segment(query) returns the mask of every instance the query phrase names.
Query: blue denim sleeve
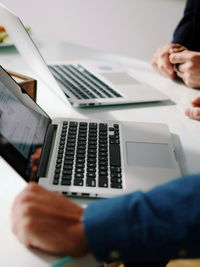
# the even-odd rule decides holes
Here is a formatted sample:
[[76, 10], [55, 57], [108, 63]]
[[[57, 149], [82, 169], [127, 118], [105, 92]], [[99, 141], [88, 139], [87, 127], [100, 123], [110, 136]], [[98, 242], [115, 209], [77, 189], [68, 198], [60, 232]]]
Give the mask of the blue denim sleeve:
[[200, 175], [195, 175], [177, 179], [172, 182], [159, 186], [145, 193], [141, 192], [137, 192], [110, 199], [98, 200], [90, 203], [85, 210], [84, 217], [86, 236], [90, 247], [97, 259], [101, 261], [120, 260], [126, 261], [149, 260], [164, 260], [187, 257], [200, 257]]

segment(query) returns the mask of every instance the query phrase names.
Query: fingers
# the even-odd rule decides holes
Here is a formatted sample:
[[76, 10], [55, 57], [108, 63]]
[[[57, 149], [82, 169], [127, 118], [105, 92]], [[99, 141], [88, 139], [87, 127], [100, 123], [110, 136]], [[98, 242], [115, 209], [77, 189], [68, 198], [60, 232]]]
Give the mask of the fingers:
[[190, 56], [190, 52], [187, 50], [183, 50], [183, 51], [176, 53], [174, 53], [170, 54], [169, 59], [171, 64], [180, 64], [184, 63], [188, 60]]
[[162, 70], [165, 72], [166, 72], [166, 73], [169, 77], [173, 77], [174, 73], [174, 69], [172, 64], [170, 62], [168, 58], [164, 61], [163, 62]]
[[151, 63], [154, 69], [158, 72], [165, 77], [174, 78], [175, 74], [175, 72], [173, 66], [170, 62], [168, 58], [168, 56], [163, 55], [160, 57], [159, 57], [156, 55], [155, 55], [152, 60]]
[[198, 95], [198, 97], [197, 95], [191, 103], [193, 107], [200, 107], [200, 95]]
[[185, 110], [185, 115], [190, 118], [192, 119], [199, 120], [200, 120], [200, 108], [196, 107], [193, 107]]
[[21, 242], [28, 246], [35, 247], [50, 252], [59, 253], [63, 253], [78, 257], [86, 254], [88, 250], [87, 243], [85, 239], [84, 227], [81, 218], [83, 214], [83, 210], [84, 209], [57, 193], [49, 191], [34, 183], [30, 183], [18, 196], [13, 206], [12, 215], [12, 230]]
[[188, 49], [184, 46], [183, 46], [180, 45], [176, 47], [172, 47], [169, 51], [170, 54], [174, 53], [178, 53], [183, 51]]
[[24, 190], [16, 197], [14, 202], [12, 206], [12, 210], [14, 213], [16, 206], [17, 206], [19, 202], [21, 202], [22, 197], [24, 196], [25, 192], [29, 191], [34, 190], [35, 187], [39, 187], [38, 186], [36, 183], [32, 182], [30, 182]]
[[178, 70], [176, 67], [176, 72], [177, 76], [183, 80], [184, 82], [185, 78], [184, 80], [185, 74], [183, 71], [180, 71], [180, 66]]
[[176, 73], [179, 78], [181, 78], [185, 85], [190, 88], [199, 88], [199, 85], [187, 71], [183, 72], [177, 71]]
[[175, 74], [174, 69], [172, 65], [167, 63], [168, 62], [163, 63], [162, 61], [162, 63], [157, 65], [156, 68], [156, 69], [162, 76], [170, 78], [174, 78], [174, 77]]
[[166, 77], [173, 78], [176, 76], [175, 71], [173, 65], [169, 60], [170, 52], [171, 49], [178, 49], [176, 50], [181, 51], [186, 48], [179, 44], [168, 44], [158, 49], [154, 55], [151, 61], [151, 63], [154, 69], [162, 75]]

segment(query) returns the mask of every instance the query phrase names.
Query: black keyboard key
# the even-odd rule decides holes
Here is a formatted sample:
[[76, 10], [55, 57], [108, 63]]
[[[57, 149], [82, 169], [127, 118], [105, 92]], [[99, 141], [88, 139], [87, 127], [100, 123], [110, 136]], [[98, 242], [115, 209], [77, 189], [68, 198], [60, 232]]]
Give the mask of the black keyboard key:
[[102, 166], [108, 166], [108, 162], [102, 161], [99, 162], [99, 167]]
[[66, 158], [66, 157], [70, 156], [74, 158], [74, 151], [66, 151], [65, 154], [65, 160]]
[[107, 162], [108, 158], [109, 157], [99, 157], [99, 161], [102, 161]]
[[85, 163], [85, 159], [78, 159], [80, 158], [76, 159], [76, 163]]
[[84, 173], [84, 168], [80, 168], [76, 167], [75, 170], [76, 173]]
[[120, 167], [121, 165], [120, 147], [118, 144], [110, 144], [110, 148], [109, 146], [110, 152], [110, 164], [111, 166], [115, 166]]
[[99, 171], [106, 171], [107, 172], [108, 171], [108, 167], [106, 166], [99, 166]]
[[73, 175], [62, 175], [62, 181], [66, 180], [70, 180], [71, 182], [72, 176]]
[[96, 181], [93, 179], [87, 179], [86, 182], [86, 186], [91, 187], [95, 187], [96, 185]]
[[88, 158], [87, 161], [89, 163], [95, 163], [96, 162], [96, 158]]
[[60, 169], [61, 167], [61, 163], [57, 163], [56, 165], [56, 169]]
[[88, 148], [88, 154], [95, 154], [96, 156], [97, 149], [94, 149]]
[[121, 184], [122, 182], [123, 181], [119, 178], [111, 178], [111, 183], [116, 183]]
[[105, 171], [100, 170], [99, 173], [100, 177], [101, 176], [107, 177], [108, 175], [108, 173], [109, 172]]
[[84, 168], [85, 166], [85, 164], [83, 163], [76, 163], [76, 168]]
[[58, 185], [59, 184], [59, 180], [55, 179], [54, 178], [53, 183], [54, 185]]
[[75, 143], [71, 142], [68, 142], [66, 146], [66, 149], [69, 150], [68, 148], [71, 148], [69, 149], [73, 148], [72, 152], [73, 150], [74, 152]]
[[98, 186], [101, 187], [108, 188], [108, 179], [103, 178], [105, 179], [101, 179], [99, 178]]
[[73, 165], [73, 160], [65, 160], [64, 163], [66, 165]]
[[60, 169], [56, 169], [55, 172], [55, 174], [60, 174]]
[[88, 127], [88, 123], [86, 122], [79, 122], [79, 129], [87, 129]]
[[71, 181], [69, 180], [62, 180], [61, 182], [61, 186], [62, 185], [70, 186], [71, 185]]
[[120, 183], [111, 183], [111, 188], [115, 188], [122, 189], [122, 184]]
[[84, 173], [77, 172], [76, 174], [75, 172], [75, 178], [80, 179], [82, 180], [84, 177]]
[[65, 158], [66, 161], [73, 161], [74, 157], [75, 156], [70, 156], [66, 155]]
[[86, 165], [89, 167], [97, 168], [96, 167], [96, 162], [90, 162]]
[[74, 185], [77, 186], [83, 186], [83, 180], [81, 179], [74, 179]]
[[72, 170], [73, 168], [73, 166], [71, 165], [64, 165], [63, 168], [65, 170]]
[[121, 167], [119, 167], [111, 166], [110, 169], [111, 172], [114, 172], [121, 173]]
[[74, 127], [72, 126], [77, 127], [78, 126], [78, 122], [70, 121], [69, 126], [71, 126]]
[[72, 175], [72, 170], [66, 170], [64, 169], [62, 173], [64, 175]]
[[58, 180], [60, 176], [59, 174], [55, 174], [54, 177], [55, 180]]
[[90, 179], [95, 179], [96, 175], [94, 172], [90, 172], [88, 173], [87, 174], [87, 178]]
[[64, 149], [60, 149], [57, 151], [59, 152], [57, 153], [62, 155], [64, 151]]
[[88, 167], [87, 170], [87, 172], [95, 173], [96, 172], [96, 168], [94, 168]]
[[96, 154], [90, 153], [88, 153], [87, 157], [90, 158], [96, 159], [94, 158], [96, 158]]
[[100, 132], [104, 132], [107, 131], [108, 127], [108, 125], [104, 123], [100, 123], [99, 126], [99, 130]]
[[85, 153], [83, 154], [77, 154], [76, 157], [78, 159], [85, 159]]
[[111, 178], [121, 178], [122, 177], [121, 173], [111, 173]]

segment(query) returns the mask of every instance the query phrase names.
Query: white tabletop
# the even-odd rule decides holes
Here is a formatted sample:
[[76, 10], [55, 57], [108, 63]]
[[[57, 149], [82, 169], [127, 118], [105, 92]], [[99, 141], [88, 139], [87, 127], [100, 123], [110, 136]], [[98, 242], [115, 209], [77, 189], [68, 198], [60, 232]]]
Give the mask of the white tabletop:
[[[107, 120], [155, 122], [160, 122], [165, 123], [169, 126], [171, 133], [179, 137], [181, 144], [181, 148], [178, 152], [181, 169], [183, 174], [190, 174], [200, 172], [200, 166], [199, 162], [200, 154], [200, 122], [191, 120], [184, 116], [184, 109], [189, 106], [190, 101], [198, 92], [198, 90], [190, 89], [181, 84], [162, 77], [154, 72], [148, 62], [123, 57], [104, 53], [78, 46], [62, 42], [47, 42], [37, 37], [37, 44], [47, 62], [83, 59], [88, 58], [94, 60], [103, 61], [108, 63], [115, 63], [124, 67], [132, 69], [136, 76], [140, 79], [162, 91], [170, 97], [170, 100], [165, 102], [117, 106], [80, 109], [75, 109], [68, 105], [66, 100], [62, 100], [52, 91], [39, 81], [38, 86], [38, 90], [37, 101], [51, 117], [90, 118], [90, 119]], [[9, 216], [12, 203], [16, 194], [22, 190], [25, 186], [24, 182], [15, 171], [10, 168], [4, 160], [0, 158], [1, 179], [0, 192], [0, 209], [1, 213], [0, 226], [0, 266], [30, 266], [49, 266], [60, 258], [52, 256], [25, 247], [18, 241], [12, 233], [11, 229]], [[5, 68], [25, 74], [34, 77], [35, 75], [21, 58], [14, 47], [9, 47], [5, 48], [0, 48], [0, 59], [1, 65]], [[66, 266], [94, 266], [91, 256], [76, 263], [74, 262]]]

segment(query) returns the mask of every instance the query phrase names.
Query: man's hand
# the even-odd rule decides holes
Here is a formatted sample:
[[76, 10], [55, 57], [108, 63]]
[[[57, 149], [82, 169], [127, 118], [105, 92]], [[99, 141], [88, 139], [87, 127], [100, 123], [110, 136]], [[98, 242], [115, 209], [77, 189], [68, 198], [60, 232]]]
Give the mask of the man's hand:
[[200, 95], [199, 95], [195, 97], [191, 104], [193, 106], [190, 108], [186, 109], [185, 113], [186, 115], [187, 116], [192, 119], [200, 120]]
[[75, 257], [84, 256], [89, 250], [86, 242], [83, 223], [81, 221], [81, 217], [83, 214], [83, 209], [77, 205], [57, 193], [48, 191], [34, 183], [30, 183], [21, 194], [20, 192], [13, 205], [11, 217], [13, 231], [22, 243], [28, 246], [34, 247], [51, 253], [62, 254]]
[[170, 58], [170, 63], [175, 65], [176, 67], [177, 65], [176, 70], [177, 76], [179, 76], [188, 87], [195, 88], [200, 88], [200, 52], [196, 52], [188, 50], [185, 50], [180, 52], [175, 51], [171, 53]]
[[[170, 54], [174, 51], [181, 51], [185, 49], [187, 49], [186, 48], [179, 44], [168, 44], [158, 49], [154, 55], [151, 61], [151, 63], [154, 69], [160, 73], [162, 75], [166, 77], [173, 78], [171, 79], [175, 78], [176, 74], [173, 64], [170, 62], [169, 58]], [[178, 50], [173, 50], [173, 49], [177, 49]]]

